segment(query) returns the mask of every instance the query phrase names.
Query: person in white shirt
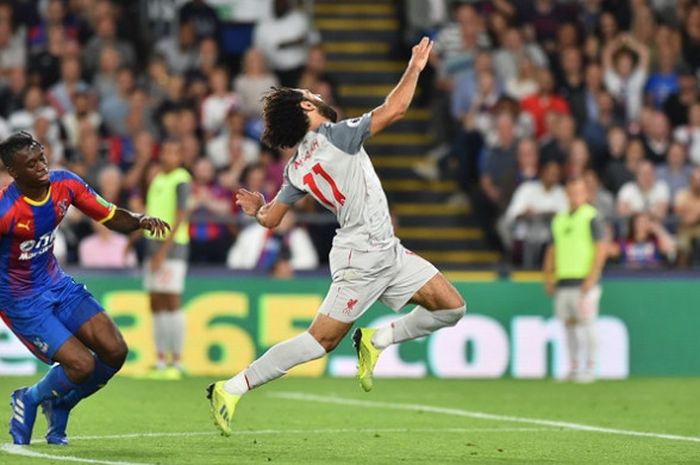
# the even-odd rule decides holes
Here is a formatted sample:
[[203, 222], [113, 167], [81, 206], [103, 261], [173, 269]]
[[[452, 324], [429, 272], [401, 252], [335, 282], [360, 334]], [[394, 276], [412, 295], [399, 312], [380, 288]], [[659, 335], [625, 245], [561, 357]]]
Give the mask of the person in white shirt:
[[201, 125], [205, 132], [208, 140], [216, 134], [224, 127], [226, 117], [231, 109], [238, 106], [240, 100], [238, 96], [229, 90], [229, 76], [227, 71], [222, 67], [215, 67], [209, 78], [209, 85], [212, 92], [204, 99], [201, 109]]
[[700, 102], [696, 102], [691, 104], [688, 110], [688, 124], [676, 128], [673, 134], [673, 137], [675, 141], [687, 147], [690, 161], [695, 165], [700, 165]]
[[618, 215], [624, 218], [628, 217], [636, 213], [650, 213], [656, 220], [663, 220], [667, 214], [670, 200], [670, 190], [667, 184], [662, 181], [657, 181], [654, 165], [650, 162], [645, 160], [640, 163], [637, 169], [636, 176], [636, 181], [632, 181], [623, 185], [618, 194], [617, 201], [617, 211]]
[[622, 34], [610, 42], [605, 47], [603, 51], [604, 84], [608, 90], [625, 110], [626, 118], [629, 122], [638, 119], [642, 107], [643, 91], [647, 78], [649, 66], [649, 53], [646, 47], [629, 34]]

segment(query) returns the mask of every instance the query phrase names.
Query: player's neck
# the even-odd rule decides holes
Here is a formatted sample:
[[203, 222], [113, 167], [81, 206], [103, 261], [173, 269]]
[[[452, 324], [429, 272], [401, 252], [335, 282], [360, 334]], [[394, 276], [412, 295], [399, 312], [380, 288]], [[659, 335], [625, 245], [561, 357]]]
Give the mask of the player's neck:
[[16, 181], [16, 184], [19, 192], [25, 197], [31, 200], [36, 201], [41, 201], [45, 199], [48, 193], [50, 186], [50, 182], [42, 186], [28, 186]]
[[326, 118], [320, 117], [319, 115], [315, 114], [308, 119], [310, 119], [308, 131], [309, 132], [315, 131], [323, 124], [330, 122], [330, 120]]

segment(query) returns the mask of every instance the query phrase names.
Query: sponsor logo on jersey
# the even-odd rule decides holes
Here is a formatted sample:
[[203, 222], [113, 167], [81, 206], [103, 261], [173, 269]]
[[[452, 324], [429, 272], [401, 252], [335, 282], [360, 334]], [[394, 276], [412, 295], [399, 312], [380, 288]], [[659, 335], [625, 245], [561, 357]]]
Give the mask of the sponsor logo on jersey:
[[63, 218], [65, 215], [68, 209], [69, 205], [67, 200], [63, 198], [57, 205], [59, 213], [59, 218]]
[[359, 126], [360, 122], [362, 121], [362, 117], [358, 117], [346, 121], [347, 126], [351, 127], [355, 127]]
[[41, 236], [38, 240], [31, 240], [23, 241], [19, 246], [21, 253], [19, 260], [23, 261], [32, 259], [37, 256], [41, 255], [48, 252], [52, 249], [56, 236], [55, 230]]
[[28, 220], [24, 223], [17, 222], [17, 229], [24, 229], [28, 231], [30, 230], [31, 220]]

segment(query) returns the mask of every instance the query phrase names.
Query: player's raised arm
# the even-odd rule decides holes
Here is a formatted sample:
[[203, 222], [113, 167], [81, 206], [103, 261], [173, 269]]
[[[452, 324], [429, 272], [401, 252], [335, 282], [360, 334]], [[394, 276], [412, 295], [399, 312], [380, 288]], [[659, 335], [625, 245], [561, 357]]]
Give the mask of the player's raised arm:
[[388, 126], [399, 120], [406, 114], [414, 95], [418, 80], [420, 74], [427, 64], [434, 42], [425, 36], [412, 50], [412, 55], [407, 67], [401, 79], [397, 85], [389, 94], [382, 105], [373, 110], [370, 131], [372, 135], [376, 134]]
[[262, 193], [258, 192], [252, 192], [245, 189], [240, 189], [236, 195], [236, 202], [247, 215], [256, 218], [259, 224], [267, 228], [274, 228], [278, 226], [284, 216], [291, 207], [291, 205], [277, 200], [277, 197], [267, 204]]
[[158, 237], [162, 237], [166, 235], [171, 228], [169, 224], [161, 219], [141, 214], [134, 213], [128, 210], [121, 208], [115, 208], [114, 215], [108, 220], [103, 223], [107, 228], [121, 233], [128, 234], [141, 229], [149, 231]]

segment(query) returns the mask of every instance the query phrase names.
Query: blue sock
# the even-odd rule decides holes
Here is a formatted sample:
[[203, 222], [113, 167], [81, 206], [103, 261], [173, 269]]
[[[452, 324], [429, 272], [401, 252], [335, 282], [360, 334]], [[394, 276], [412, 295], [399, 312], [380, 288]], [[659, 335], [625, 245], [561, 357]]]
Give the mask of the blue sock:
[[63, 397], [80, 386], [69, 380], [65, 373], [64, 368], [60, 365], [56, 365], [50, 369], [46, 375], [38, 382], [28, 389], [26, 395], [37, 404], [47, 399]]
[[93, 373], [89, 379], [84, 383], [80, 385], [74, 390], [68, 393], [57, 402], [59, 407], [71, 410], [78, 402], [94, 393], [102, 387], [116, 374], [118, 370], [107, 365], [94, 355], [95, 364], [95, 368]]

